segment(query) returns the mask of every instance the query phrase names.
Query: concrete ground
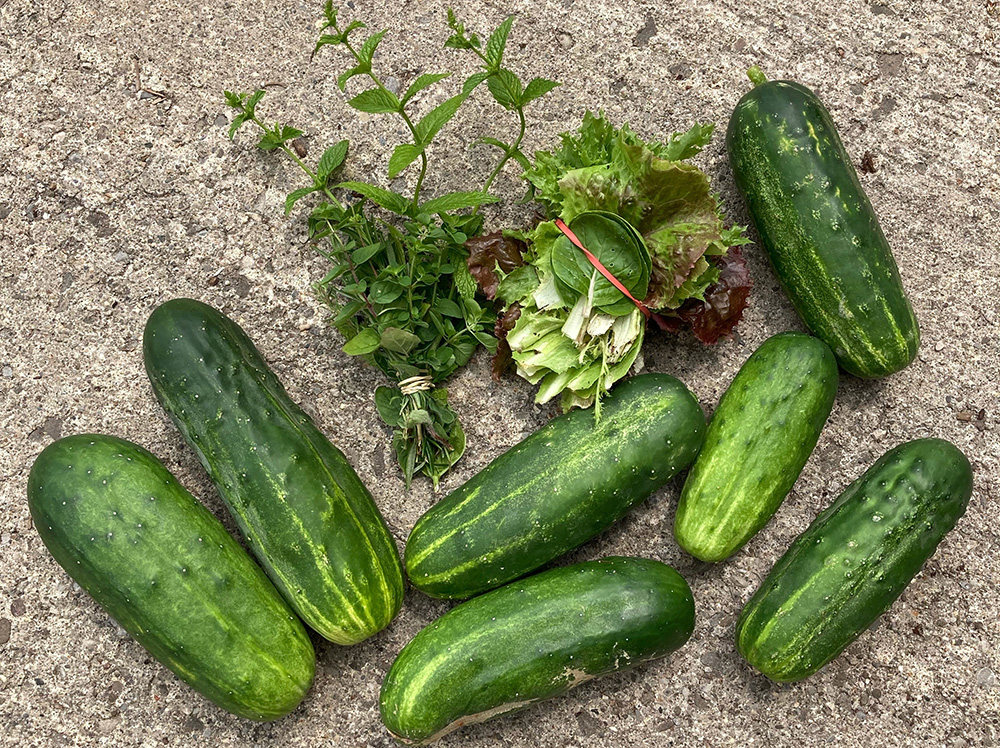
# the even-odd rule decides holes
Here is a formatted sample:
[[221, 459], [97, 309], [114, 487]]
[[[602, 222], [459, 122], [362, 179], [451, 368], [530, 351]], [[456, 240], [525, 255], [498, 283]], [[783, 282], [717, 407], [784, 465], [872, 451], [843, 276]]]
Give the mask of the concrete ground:
[[[678, 482], [660, 492], [570, 560], [621, 554], [651, 555], [678, 567], [694, 587], [699, 619], [693, 640], [667, 660], [592, 683], [547, 704], [452, 736], [446, 745], [634, 746], [991, 746], [1000, 740], [1000, 446], [1000, 291], [996, 261], [1000, 226], [1000, 59], [997, 2], [740, 2], [733, 0], [598, 3], [456, 0], [456, 12], [478, 30], [516, 14], [509, 61], [523, 74], [557, 78], [563, 86], [530, 109], [530, 148], [549, 146], [591, 106], [651, 137], [707, 120], [724, 126], [752, 63], [815, 88], [830, 108], [856, 164], [869, 154], [875, 170], [861, 176], [892, 245], [923, 330], [923, 346], [914, 365], [884, 382], [863, 382], [844, 375], [832, 417], [794, 491], [768, 527], [730, 562], [710, 568], [680, 553], [670, 533]], [[426, 481], [405, 492], [371, 399], [381, 375], [346, 357], [309, 287], [325, 267], [304, 242], [303, 212], [282, 216], [283, 196], [301, 182], [289, 164], [227, 140], [222, 90], [268, 87], [261, 112], [302, 126], [312, 158], [343, 136], [352, 140], [351, 174], [379, 179], [400, 132], [393, 121], [352, 112], [334, 83], [345, 62], [329, 49], [310, 62], [319, 2], [0, 0], [0, 419], [0, 744], [14, 746], [389, 745], [374, 704], [381, 679], [400, 646], [449, 606], [410, 590], [400, 617], [384, 633], [353, 649], [318, 642], [319, 674], [304, 704], [285, 720], [260, 726], [228, 715], [191, 691], [129, 639], [52, 560], [32, 527], [25, 499], [26, 474], [37, 452], [60, 435], [93, 431], [120, 435], [148, 447], [221, 517], [224, 510], [196, 460], [154, 401], [142, 369], [139, 335], [151, 308], [170, 297], [193, 296], [220, 307], [246, 327], [290, 391], [349, 457], [373, 492], [400, 540], [435, 499]], [[951, 439], [970, 456], [977, 486], [967, 514], [891, 611], [830, 667], [796, 686], [775, 686], [751, 671], [735, 654], [732, 629], [741, 606], [789, 542], [852, 479], [891, 445], [929, 434]], [[647, 365], [680, 376], [710, 411], [748, 353], [775, 331], [802, 328], [758, 247], [747, 249], [757, 289], [738, 336], [709, 350], [687, 336], [649, 336]], [[451, 385], [453, 401], [467, 427], [470, 450], [444, 486], [454, 488], [554, 413], [531, 404], [532, 389], [512, 377], [493, 384], [481, 355]], [[421, 71], [472, 70], [468, 56], [441, 48], [447, 34], [443, 9], [435, 3], [352, 2], [354, 13], [374, 28], [390, 28], [376, 64], [404, 85]], [[465, 148], [477, 135], [510, 129], [512, 123], [480, 96], [460, 116], [433, 154], [431, 189], [469, 189], [483, 173], [485, 154]], [[747, 221], [735, 192], [720, 132], [702, 159], [734, 221]], [[492, 227], [524, 223], [529, 210], [512, 204], [487, 219]], [[521, 194], [513, 172], [500, 185], [508, 199]]]

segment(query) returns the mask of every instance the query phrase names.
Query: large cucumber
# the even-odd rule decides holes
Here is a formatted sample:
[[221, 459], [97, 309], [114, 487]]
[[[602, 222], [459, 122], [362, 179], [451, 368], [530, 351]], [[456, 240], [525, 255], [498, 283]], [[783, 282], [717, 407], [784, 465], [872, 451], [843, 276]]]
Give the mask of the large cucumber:
[[491, 464], [424, 514], [411, 532], [405, 551], [406, 570], [413, 584], [432, 597], [466, 598], [520, 577], [575, 548], [607, 528], [695, 459], [704, 437], [705, 418], [696, 400], [679, 380], [664, 374], [643, 374], [620, 385], [606, 399], [598, 422], [592, 410], [578, 410], [558, 417], [496, 459]]
[[828, 111], [811, 91], [793, 81], [767, 81], [756, 67], [748, 73], [756, 86], [740, 100], [729, 122], [726, 141], [735, 178], [761, 240], [795, 308], [812, 331], [832, 348], [841, 366], [852, 375], [869, 378], [883, 377], [902, 369], [915, 358], [919, 342], [918, 325], [903, 288], [893, 255]]
[[383, 721], [396, 738], [411, 744], [427, 744], [466, 724], [479, 722], [554, 696], [599, 675], [625, 669], [672, 652], [687, 641], [694, 627], [694, 603], [686, 581], [668, 565], [649, 559], [614, 557], [550, 570], [462, 603], [422, 630], [404, 647], [388, 672], [381, 690], [380, 708]]
[[674, 534], [681, 547], [703, 561], [719, 562], [733, 554], [762, 528], [784, 500], [812, 452], [833, 405], [838, 382], [837, 363], [829, 347], [815, 337], [799, 333], [781, 333], [768, 339], [748, 358], [722, 398], [707, 429], [704, 446], [686, 480], [676, 514]]
[[395, 543], [370, 494], [344, 456], [290, 398], [242, 328], [212, 307], [191, 299], [174, 299], [159, 306], [151, 315], [144, 332], [144, 362], [156, 396], [200, 458], [233, 515], [250, 548], [282, 594], [307, 624], [329, 640], [342, 644], [357, 643], [385, 627], [400, 608], [403, 591], [401, 567]]
[[833, 659], [893, 603], [965, 511], [972, 491], [972, 471], [966, 456], [952, 444], [940, 439], [921, 439], [899, 445], [884, 455], [855, 482], [795, 540], [745, 607], [736, 628], [738, 650], [749, 663], [774, 681], [795, 681], [811, 675]]
[[301, 701], [313, 679], [316, 658], [307, 632], [264, 574], [214, 516], [187, 492], [153, 455], [135, 444], [111, 436], [81, 435], [64, 438], [46, 447], [33, 464], [28, 481], [28, 501], [33, 522], [47, 548], [73, 579], [158, 660], [197, 691], [227, 711], [256, 720], [274, 720], [288, 713]]

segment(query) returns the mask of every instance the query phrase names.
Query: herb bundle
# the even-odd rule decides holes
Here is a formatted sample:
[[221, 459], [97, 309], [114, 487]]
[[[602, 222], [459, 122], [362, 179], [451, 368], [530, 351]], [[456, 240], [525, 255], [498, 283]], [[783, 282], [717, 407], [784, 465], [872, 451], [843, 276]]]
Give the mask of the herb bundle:
[[[394, 452], [409, 486], [414, 474], [428, 475], [436, 487], [442, 475], [464, 454], [465, 434], [441, 383], [468, 361], [480, 343], [494, 353], [498, 342], [493, 334], [496, 313], [477, 302], [477, 285], [466, 264], [468, 252], [464, 245], [483, 230], [479, 207], [497, 200], [488, 190], [510, 160], [527, 169], [531, 164], [520, 148], [526, 131], [525, 107], [558, 84], [538, 77], [525, 84], [503, 62], [513, 18], [508, 18], [483, 42], [448, 11], [449, 36], [445, 46], [475, 53], [482, 68], [464, 81], [460, 91], [417, 117], [415, 104], [422, 93], [439, 88], [451, 73], [421, 73], [399, 96], [373, 68], [373, 58], [386, 30], [357, 39], [365, 24], [355, 19], [343, 25], [330, 1], [326, 3], [324, 27], [313, 53], [330, 46], [344, 52], [352, 65], [337, 78], [342, 92], [354, 78], [365, 78], [371, 85], [346, 102], [357, 111], [397, 116], [405, 126], [411, 140], [396, 145], [388, 162], [388, 177], [391, 181], [411, 167], [419, 168], [410, 196], [370, 182], [335, 180], [348, 155], [349, 143], [342, 140], [326, 150], [312, 168], [295, 149], [302, 131], [284, 124], [267, 125], [256, 112], [264, 91], [251, 94], [226, 92], [226, 104], [238, 111], [230, 127], [230, 138], [247, 122], [263, 131], [257, 145], [262, 151], [281, 151], [304, 171], [311, 183], [288, 194], [284, 209], [288, 215], [299, 200], [313, 194], [320, 198], [308, 217], [309, 238], [330, 262], [330, 271], [315, 284], [319, 295], [330, 308], [334, 325], [347, 339], [343, 351], [377, 366], [395, 385], [376, 389], [375, 400], [380, 417], [394, 429]], [[491, 137], [476, 141], [500, 150], [495, 166], [475, 190], [449, 192], [426, 200], [423, 190], [429, 164], [428, 148], [470, 95], [483, 83], [497, 104], [517, 116], [518, 132], [510, 143]]]

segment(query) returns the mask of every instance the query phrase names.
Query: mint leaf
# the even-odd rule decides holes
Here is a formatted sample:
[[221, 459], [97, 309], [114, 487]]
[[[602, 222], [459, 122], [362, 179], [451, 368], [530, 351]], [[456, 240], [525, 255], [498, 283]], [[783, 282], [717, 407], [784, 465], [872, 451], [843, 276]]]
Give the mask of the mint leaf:
[[561, 84], [551, 80], [540, 78], [533, 78], [525, 87], [520, 102], [522, 106], [544, 95], [556, 87]]
[[230, 126], [228, 132], [228, 136], [230, 140], [233, 140], [236, 133], [248, 119], [248, 114], [242, 113], [235, 116]]
[[405, 355], [409, 354], [420, 342], [420, 338], [412, 333], [396, 327], [388, 327], [383, 332], [381, 338], [381, 347], [387, 350]]
[[451, 76], [451, 73], [434, 73], [432, 74], [422, 74], [407, 88], [401, 100], [404, 104], [417, 93], [438, 82]]
[[317, 178], [321, 183], [325, 184], [334, 171], [340, 167], [346, 157], [349, 147], [349, 141], [342, 140], [326, 150], [320, 159], [317, 169]]
[[399, 99], [389, 91], [381, 88], [372, 88], [361, 93], [348, 101], [349, 105], [359, 111], [370, 113], [379, 113], [398, 112], [401, 108]]
[[494, 98], [500, 105], [509, 110], [515, 110], [521, 105], [522, 89], [520, 79], [508, 69], [499, 69], [487, 79], [487, 85]]
[[293, 127], [275, 125], [273, 130], [266, 130], [259, 141], [258, 146], [261, 150], [268, 151], [274, 150], [283, 146], [286, 141], [293, 139], [303, 134], [303, 132]]
[[498, 202], [498, 198], [482, 191], [470, 191], [468, 192], [453, 192], [438, 197], [421, 204], [420, 212], [432, 214], [442, 212], [447, 212], [476, 207], [485, 204]]
[[[383, 30], [369, 36], [362, 45], [357, 54], [362, 64], [368, 65], [369, 69], [376, 49], [384, 36], [388, 30]], [[347, 32], [345, 30], [345, 37]]]
[[390, 158], [388, 166], [388, 175], [390, 179], [394, 178], [409, 166], [422, 152], [422, 148], [412, 144], [401, 144], [396, 146]]
[[492, 137], [482, 137], [473, 142], [472, 147], [480, 145], [490, 145], [498, 148], [502, 150], [506, 153], [509, 147], [508, 145], [497, 139]]
[[350, 190], [359, 194], [386, 209], [397, 214], [406, 214], [410, 205], [409, 200], [402, 195], [372, 184], [354, 181], [347, 181], [336, 185], [336, 187]]
[[514, 20], [514, 16], [508, 16], [491, 35], [487, 43], [485, 55], [487, 62], [491, 69], [496, 69], [500, 67], [505, 49], [508, 36]]
[[285, 205], [285, 215], [290, 214], [296, 202], [303, 197], [315, 191], [316, 187], [307, 187], [298, 189], [289, 194], [286, 198]]
[[464, 83], [462, 93], [468, 95], [484, 81], [490, 77], [490, 74], [486, 72], [482, 72], [471, 75]]
[[337, 18], [339, 10], [334, 8], [332, 0], [326, 0], [324, 7], [324, 13], [327, 23], [325, 28], [336, 27], [337, 23]]
[[380, 344], [380, 337], [378, 332], [372, 328], [364, 328], [344, 345], [342, 349], [344, 353], [354, 356], [371, 353], [378, 349]]
[[363, 63], [349, 69], [336, 78], [338, 86], [342, 92], [346, 90], [347, 82], [353, 77], [357, 75], [368, 74], [371, 70], [370, 64]]
[[452, 97], [430, 111], [416, 124], [416, 142], [423, 147], [429, 144], [444, 125], [455, 115], [467, 97], [465, 93]]
[[321, 49], [326, 46], [333, 46], [338, 45], [343, 42], [343, 37], [339, 34], [329, 35], [331, 34], [324, 34], [319, 37], [311, 55], [314, 56]]

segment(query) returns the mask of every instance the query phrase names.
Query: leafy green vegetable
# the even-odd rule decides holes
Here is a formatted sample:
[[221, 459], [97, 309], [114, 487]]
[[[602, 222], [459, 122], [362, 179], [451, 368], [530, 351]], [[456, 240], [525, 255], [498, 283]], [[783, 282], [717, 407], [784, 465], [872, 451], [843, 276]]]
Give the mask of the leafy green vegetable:
[[[643, 311], [600, 273], [584, 253], [555, 225], [559, 217], [606, 269], [646, 308], [668, 312], [670, 318], [655, 317], [660, 325], [673, 330], [690, 323], [702, 339], [714, 341], [731, 330], [740, 319], [749, 290], [749, 277], [738, 272], [729, 248], [745, 244], [744, 227], [725, 228], [719, 205], [705, 174], [685, 160], [699, 153], [709, 142], [713, 127], [700, 124], [663, 142], [645, 142], [626, 124], [617, 129], [601, 115], [586, 113], [577, 132], [562, 134], [559, 150], [537, 153], [525, 176], [551, 219], [540, 223], [529, 235], [524, 257], [528, 265], [501, 274], [496, 293], [509, 308], [520, 312], [499, 350], [506, 356], [507, 347], [520, 375], [539, 387], [536, 399], [541, 403], [561, 394], [563, 407], [599, 405], [600, 397], [634, 365], [641, 365], [640, 352], [645, 330]], [[731, 270], [725, 278], [733, 283], [721, 284], [725, 267]]]
[[[375, 399], [379, 415], [395, 432], [392, 444], [408, 485], [415, 473], [424, 473], [436, 484], [465, 451], [465, 434], [440, 384], [468, 361], [480, 344], [495, 353], [495, 314], [476, 300], [476, 282], [466, 264], [466, 242], [480, 233], [484, 224], [478, 208], [496, 201], [489, 189], [508, 161], [529, 165], [520, 147], [526, 131], [525, 106], [557, 85], [539, 78], [525, 85], [502, 63], [513, 18], [508, 18], [490, 36], [485, 48], [449, 10], [448, 24], [453, 33], [445, 46], [473, 51], [482, 63], [482, 70], [465, 79], [457, 93], [422, 113], [414, 111], [421, 94], [443, 83], [451, 73], [421, 73], [399, 97], [374, 70], [374, 54], [387, 32], [379, 31], [359, 40], [364, 22], [341, 23], [330, 1], [325, 6], [325, 25], [312, 54], [331, 46], [347, 54], [351, 66], [336, 78], [342, 92], [364, 79], [368, 84], [346, 102], [360, 112], [398, 116], [409, 139], [394, 146], [388, 165], [389, 180], [417, 166], [412, 194], [405, 195], [378, 184], [354, 180], [334, 182], [348, 155], [349, 143], [342, 140], [326, 150], [312, 169], [289, 144], [303, 132], [283, 124], [267, 125], [255, 111], [265, 92], [251, 94], [226, 92], [226, 103], [237, 112], [229, 130], [230, 138], [248, 121], [261, 129], [260, 150], [284, 152], [310, 178], [310, 185], [291, 191], [285, 203], [286, 214], [313, 193], [319, 198], [309, 214], [309, 235], [319, 251], [330, 261], [330, 271], [316, 283], [316, 290], [331, 310], [332, 322], [346, 339], [343, 351], [375, 365], [397, 386], [377, 388]], [[423, 190], [429, 163], [428, 150], [468, 97], [484, 82], [496, 103], [517, 115], [518, 133], [510, 144], [494, 138], [489, 143], [502, 151], [499, 160], [480, 186], [426, 198]]]

